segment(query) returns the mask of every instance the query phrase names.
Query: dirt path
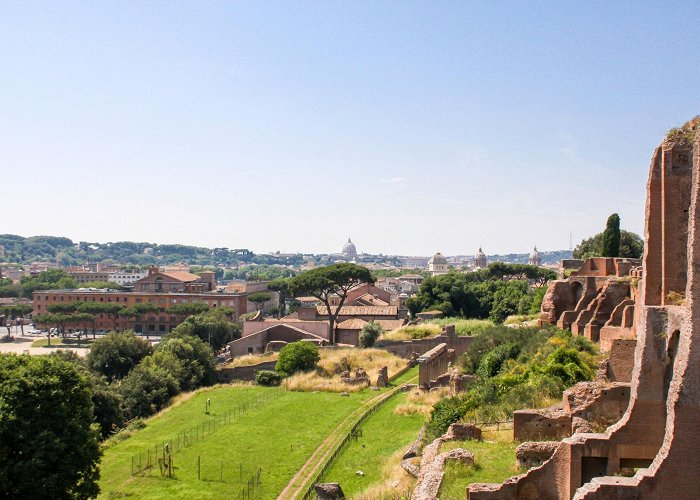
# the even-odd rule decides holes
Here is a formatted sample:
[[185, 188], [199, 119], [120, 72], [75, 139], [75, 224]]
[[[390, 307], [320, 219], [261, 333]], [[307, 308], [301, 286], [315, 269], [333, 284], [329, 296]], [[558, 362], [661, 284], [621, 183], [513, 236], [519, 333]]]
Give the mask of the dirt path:
[[294, 476], [278, 496], [276, 500], [290, 500], [302, 498], [310, 483], [318, 474], [325, 463], [338, 448], [347, 434], [352, 428], [365, 414], [371, 408], [378, 403], [389, 399], [399, 392], [404, 384], [414, 382], [418, 375], [385, 392], [379, 394], [363, 403], [350, 413], [336, 426], [316, 449], [305, 463]]

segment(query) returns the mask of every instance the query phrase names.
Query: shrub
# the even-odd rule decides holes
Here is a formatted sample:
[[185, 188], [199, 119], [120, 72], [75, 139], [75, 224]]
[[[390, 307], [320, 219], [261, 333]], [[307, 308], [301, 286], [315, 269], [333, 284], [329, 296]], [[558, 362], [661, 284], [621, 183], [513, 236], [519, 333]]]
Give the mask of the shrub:
[[120, 333], [116, 332], [110, 333], [94, 342], [86, 359], [87, 366], [92, 370], [105, 376], [109, 380], [120, 379], [126, 376], [132, 368], [136, 366], [141, 360], [152, 352], [149, 342], [136, 336], [132, 330]]
[[181, 390], [191, 390], [204, 385], [210, 385], [214, 382], [216, 377], [215, 368], [216, 364], [212, 349], [205, 343], [197, 337], [173, 332], [157, 345], [155, 353], [167, 353], [175, 357], [179, 360], [181, 368], [177, 377]]
[[124, 401], [126, 418], [141, 417], [146, 417], [158, 411], [167, 404], [171, 397], [179, 392], [179, 386], [177, 381], [168, 370], [153, 363], [143, 362], [130, 372], [128, 376], [123, 379], [119, 389]]
[[310, 342], [298, 341], [286, 345], [280, 350], [279, 359], [274, 370], [288, 374], [292, 374], [301, 371], [306, 371], [315, 368], [320, 358], [318, 346]]
[[383, 332], [383, 328], [378, 323], [371, 322], [363, 326], [360, 332], [358, 342], [359, 340], [359, 346], [363, 348], [368, 348], [373, 347], [377, 339]]
[[260, 370], [255, 373], [255, 381], [258, 385], [269, 386], [274, 386], [279, 385], [284, 377], [282, 373], [276, 371], [270, 370]]
[[512, 343], [503, 344], [488, 352], [481, 360], [477, 370], [477, 374], [484, 378], [492, 377], [498, 374], [504, 362], [509, 359], [514, 359], [521, 352], [518, 344], [511, 342]]

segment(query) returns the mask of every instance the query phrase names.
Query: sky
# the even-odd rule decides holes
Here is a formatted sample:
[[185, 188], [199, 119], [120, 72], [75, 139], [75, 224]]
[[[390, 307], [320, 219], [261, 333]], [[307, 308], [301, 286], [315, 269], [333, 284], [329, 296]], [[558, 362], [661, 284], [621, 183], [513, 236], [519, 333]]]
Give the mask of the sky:
[[0, 233], [67, 236], [75, 241], [105, 242], [125, 240], [251, 249], [255, 252], [338, 252], [350, 236], [360, 252], [409, 255], [473, 254], [480, 245], [489, 254], [564, 249], [603, 229], [608, 215], [618, 212], [622, 228], [643, 234], [645, 187], [651, 155], [668, 130], [700, 113], [700, 66], [697, 62], [697, 30], [700, 14], [697, 2], [316, 1], [136, 2], [7, 1], [0, 4], [0, 176], [4, 187]]

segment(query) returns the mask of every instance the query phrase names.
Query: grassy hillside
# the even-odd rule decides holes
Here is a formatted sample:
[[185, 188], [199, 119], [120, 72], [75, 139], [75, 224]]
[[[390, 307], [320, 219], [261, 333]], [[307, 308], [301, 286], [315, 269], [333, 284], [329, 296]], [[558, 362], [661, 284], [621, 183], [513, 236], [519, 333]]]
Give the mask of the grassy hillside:
[[[347, 496], [351, 499], [371, 485], [378, 489], [384, 485], [377, 484], [391, 478], [395, 486], [385, 485], [388, 490], [397, 489], [396, 480], [399, 484], [410, 486], [412, 482], [407, 474], [399, 467], [390, 470], [392, 463], [397, 461], [392, 459], [398, 453], [398, 460], [415, 438], [426, 419], [421, 413], [397, 414], [396, 408], [407, 403], [408, 393], [401, 393], [383, 406], [368, 418], [360, 427], [362, 434], [356, 441], [352, 440], [324, 476], [323, 482], [338, 482]], [[365, 475], [357, 475], [356, 471], [362, 471]]]
[[[376, 395], [375, 391], [367, 390], [344, 397], [334, 393], [291, 392], [282, 389], [243, 385], [233, 386], [220, 386], [194, 393], [184, 402], [147, 421], [147, 427], [135, 432], [131, 437], [108, 448], [102, 460], [101, 473], [101, 498], [128, 496], [155, 498], [188, 497], [197, 498], [236, 498], [242, 487], [257, 468], [262, 467], [260, 498], [274, 498], [311, 454], [343, 417], [364, 401]], [[267, 391], [274, 393], [272, 398], [217, 429], [174, 455], [175, 479], [163, 478], [157, 468], [143, 477], [131, 476], [131, 457], [135, 454], [156, 448], [156, 444], [200, 424], [214, 420], [245, 403], [249, 404]], [[208, 416], [204, 411], [207, 398], [211, 400], [211, 410]], [[197, 466], [198, 456], [201, 462], [201, 480], [197, 480]]]

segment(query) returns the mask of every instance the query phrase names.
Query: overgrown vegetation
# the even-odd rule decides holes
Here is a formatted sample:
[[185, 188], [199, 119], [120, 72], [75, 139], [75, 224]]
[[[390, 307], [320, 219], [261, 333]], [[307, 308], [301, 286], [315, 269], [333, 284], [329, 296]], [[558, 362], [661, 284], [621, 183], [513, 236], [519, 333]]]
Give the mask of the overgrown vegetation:
[[535, 308], [539, 308], [542, 295], [534, 291], [538, 288], [543, 288], [548, 281], [557, 277], [553, 271], [535, 266], [520, 264], [493, 263], [486, 268], [475, 272], [467, 273], [454, 272], [425, 279], [421, 285], [419, 293], [407, 300], [406, 304], [412, 315], [428, 310], [438, 310], [449, 316], [457, 316], [471, 318], [489, 319], [499, 324], [512, 314], [524, 314]]
[[666, 136], [666, 142], [679, 144], [690, 147], [694, 143], [700, 124], [700, 116], [696, 116], [681, 126], [669, 130]]
[[255, 374], [255, 381], [258, 385], [269, 386], [274, 386], [279, 385], [284, 377], [283, 373], [272, 370], [258, 370]]
[[318, 346], [310, 342], [299, 341], [290, 343], [284, 346], [280, 351], [277, 363], [275, 367], [276, 371], [289, 375], [299, 372], [308, 371], [314, 369], [320, 358]]
[[376, 381], [380, 369], [386, 365], [390, 378], [408, 365], [408, 360], [400, 358], [382, 349], [370, 348], [366, 349], [344, 348], [342, 349], [321, 349], [321, 357], [316, 370], [298, 373], [285, 379], [284, 385], [288, 390], [299, 391], [352, 392], [361, 392], [366, 386], [359, 384], [350, 384], [342, 382], [340, 378], [341, 372], [346, 371], [352, 372], [356, 369], [361, 368], [365, 371], [372, 382]]
[[460, 358], [461, 365], [467, 373], [477, 374], [477, 378], [463, 394], [440, 401], [433, 408], [429, 425], [430, 435], [436, 437], [444, 432], [450, 424], [458, 421], [485, 422], [511, 419], [513, 410], [524, 408], [545, 406], [557, 400], [564, 389], [578, 382], [592, 379], [597, 365], [596, 349], [585, 337], [573, 336], [569, 332], [551, 328], [546, 329], [495, 327], [475, 338], [467, 353]]
[[515, 454], [517, 443], [512, 441], [512, 431], [508, 431], [507, 439], [486, 430], [483, 435], [483, 441], [470, 440], [465, 442], [455, 441], [444, 443], [440, 450], [442, 452], [459, 447], [465, 448], [474, 454], [474, 464], [468, 465], [455, 461], [448, 461], [445, 468], [445, 472], [438, 497], [447, 499], [464, 497], [466, 488], [470, 483], [500, 483], [508, 478], [522, 472], [516, 467]]

